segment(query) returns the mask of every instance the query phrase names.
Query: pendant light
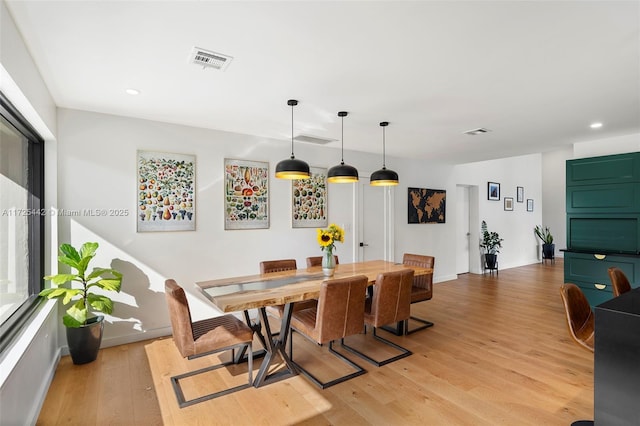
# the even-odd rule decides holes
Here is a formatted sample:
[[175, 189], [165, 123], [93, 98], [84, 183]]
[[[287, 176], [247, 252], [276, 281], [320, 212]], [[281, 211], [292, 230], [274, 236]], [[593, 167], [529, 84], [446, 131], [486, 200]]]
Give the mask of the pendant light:
[[385, 128], [390, 123], [386, 122], [381, 122], [380, 125], [383, 130], [383, 165], [382, 169], [375, 171], [370, 177], [370, 186], [394, 186], [399, 184], [398, 174], [394, 171], [386, 169], [385, 162]]
[[293, 146], [294, 142], [293, 118], [293, 107], [297, 105], [299, 101], [291, 99], [287, 103], [291, 107], [291, 124], [292, 128], [291, 135], [291, 158], [280, 161], [276, 166], [275, 175], [276, 178], [285, 179], [306, 179], [310, 177], [310, 169], [308, 164], [301, 160], [295, 158]]
[[344, 164], [344, 117], [348, 115], [348, 112], [344, 111], [339, 111], [338, 115], [342, 120], [342, 136], [341, 159], [341, 164], [330, 168], [328, 172], [327, 179], [328, 183], [349, 183], [356, 182], [359, 180], [357, 168]]

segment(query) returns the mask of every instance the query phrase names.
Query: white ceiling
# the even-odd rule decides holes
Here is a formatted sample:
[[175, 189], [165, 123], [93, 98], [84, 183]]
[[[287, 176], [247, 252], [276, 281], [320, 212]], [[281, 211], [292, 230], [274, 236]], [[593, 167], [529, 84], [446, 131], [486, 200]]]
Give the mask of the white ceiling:
[[[6, 2], [55, 100], [60, 107], [101, 112], [287, 140], [291, 138], [291, 111], [286, 102], [290, 97], [301, 101], [295, 109], [295, 133], [339, 140], [328, 146], [340, 147], [340, 122], [336, 112], [346, 110], [344, 137], [346, 150], [382, 153], [382, 134], [379, 121], [390, 121], [386, 131], [387, 155], [460, 163], [546, 151], [577, 142], [640, 132], [640, 2], [636, 1], [341, 1], [246, 2], [242, 1], [21, 1]], [[194, 45], [235, 57], [226, 71], [207, 70], [187, 62]], [[468, 136], [461, 133], [480, 126], [493, 130], [482, 136]], [[594, 120], [605, 123], [599, 131], [588, 128]], [[141, 95], [125, 95], [125, 88], [137, 88]]]

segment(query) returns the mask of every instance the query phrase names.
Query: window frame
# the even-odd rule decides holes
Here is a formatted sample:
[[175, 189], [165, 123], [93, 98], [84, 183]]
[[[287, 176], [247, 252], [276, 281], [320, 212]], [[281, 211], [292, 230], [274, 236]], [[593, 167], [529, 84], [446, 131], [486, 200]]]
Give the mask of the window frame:
[[[45, 215], [39, 214], [30, 214], [28, 218], [29, 262], [28, 282], [29, 296], [15, 312], [4, 322], [0, 326], [0, 352], [4, 351], [22, 328], [28, 321], [31, 315], [43, 300], [37, 295], [44, 287], [44, 282], [42, 278], [44, 274], [45, 246]], [[44, 196], [45, 188], [45, 169], [44, 140], [2, 92], [0, 92], [0, 115], [28, 140], [28, 159], [29, 167], [27, 208], [32, 212], [43, 212], [45, 204]]]

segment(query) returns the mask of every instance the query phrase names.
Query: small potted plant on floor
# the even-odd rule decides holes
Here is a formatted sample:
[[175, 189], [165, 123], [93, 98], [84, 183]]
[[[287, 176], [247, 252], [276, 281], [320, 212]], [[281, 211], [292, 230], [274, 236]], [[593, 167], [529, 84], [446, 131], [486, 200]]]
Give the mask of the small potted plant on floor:
[[555, 249], [555, 244], [553, 244], [553, 237], [548, 227], [543, 228], [537, 225], [534, 229], [535, 235], [543, 242], [542, 247], [543, 259], [554, 259]]
[[[94, 361], [97, 357], [102, 338], [104, 315], [89, 317], [89, 308], [96, 312], [111, 314], [113, 309], [113, 301], [105, 295], [94, 293], [90, 290], [98, 288], [102, 290], [119, 292], [121, 288], [122, 274], [114, 269], [106, 268], [95, 268], [88, 274], [88, 266], [95, 255], [99, 244], [95, 242], [88, 242], [83, 244], [79, 251], [69, 244], [61, 244], [60, 249], [59, 262], [68, 266], [76, 272], [44, 276], [45, 280], [51, 281], [52, 287], [41, 291], [40, 295], [49, 299], [62, 298], [63, 305], [71, 304], [63, 318], [63, 322], [66, 327], [67, 340], [70, 354], [74, 364], [82, 364]], [[72, 286], [74, 282], [80, 284]]]
[[496, 269], [497, 261], [497, 255], [500, 251], [502, 239], [497, 232], [489, 232], [487, 226], [486, 221], [483, 220], [481, 226], [481, 231], [482, 237], [480, 245], [484, 252], [485, 261], [486, 269]]

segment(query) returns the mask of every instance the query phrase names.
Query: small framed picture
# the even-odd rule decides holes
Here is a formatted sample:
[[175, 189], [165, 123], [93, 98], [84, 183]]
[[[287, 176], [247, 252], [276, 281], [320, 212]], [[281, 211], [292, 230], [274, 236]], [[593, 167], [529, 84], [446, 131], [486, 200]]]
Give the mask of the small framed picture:
[[519, 203], [523, 203], [524, 201], [524, 187], [517, 186], [517, 202]]
[[504, 200], [504, 210], [507, 211], [513, 211], [513, 198], [511, 197], [505, 197]]
[[534, 200], [532, 199], [527, 199], [527, 211], [529, 212], [533, 212], [534, 208]]
[[498, 183], [492, 182], [488, 182], [488, 200], [499, 201], [500, 199], [500, 184]]

